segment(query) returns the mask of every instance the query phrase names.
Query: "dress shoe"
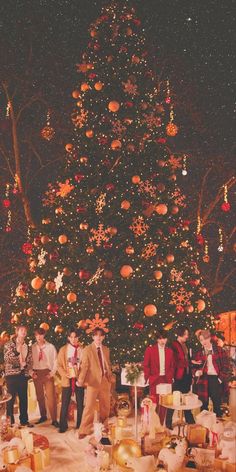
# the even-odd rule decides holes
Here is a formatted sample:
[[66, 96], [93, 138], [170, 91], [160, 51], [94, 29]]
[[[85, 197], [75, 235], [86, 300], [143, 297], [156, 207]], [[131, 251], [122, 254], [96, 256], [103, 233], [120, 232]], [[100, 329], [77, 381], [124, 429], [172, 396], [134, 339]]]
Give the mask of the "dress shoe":
[[30, 428], [33, 428], [34, 426], [34, 425], [28, 422], [24, 423], [21, 423], [21, 426], [26, 426]]
[[53, 422], [51, 423], [54, 427], [59, 428], [59, 423], [56, 419], [55, 421], [51, 421]]
[[79, 434], [79, 439], [84, 439], [87, 435], [88, 434]]
[[45, 416], [41, 416], [43, 417], [40, 417], [38, 421], [36, 421], [35, 425], [36, 423], [36, 425], [39, 424], [43, 423], [47, 421], [47, 417]]
[[60, 428], [59, 431], [59, 433], [65, 433], [66, 432], [68, 428]]

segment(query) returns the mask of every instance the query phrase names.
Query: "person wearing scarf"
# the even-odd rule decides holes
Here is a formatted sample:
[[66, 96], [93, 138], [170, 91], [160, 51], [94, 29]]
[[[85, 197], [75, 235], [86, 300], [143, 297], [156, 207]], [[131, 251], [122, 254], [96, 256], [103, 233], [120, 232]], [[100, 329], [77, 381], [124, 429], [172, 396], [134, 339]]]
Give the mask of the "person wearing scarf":
[[83, 349], [79, 341], [79, 330], [75, 328], [71, 328], [68, 333], [67, 342], [60, 350], [58, 354], [57, 365], [58, 371], [61, 377], [62, 393], [62, 399], [59, 426], [59, 432], [62, 433], [68, 429], [68, 419], [67, 421], [69, 407], [72, 395], [75, 395], [77, 407], [77, 419], [76, 428], [80, 427], [83, 410], [84, 396], [84, 387], [76, 385], [76, 383], [80, 369]]
[[28, 382], [32, 368], [32, 352], [31, 347], [25, 341], [27, 334], [27, 330], [26, 326], [21, 325], [16, 327], [16, 336], [6, 343], [4, 347], [4, 353], [5, 375], [7, 388], [11, 398], [7, 403], [7, 416], [9, 416], [12, 424], [14, 424], [14, 405], [17, 394], [19, 398], [20, 424], [24, 426], [32, 427], [28, 420], [28, 401], [27, 392]]
[[223, 395], [223, 386], [226, 381], [229, 371], [229, 358], [227, 352], [220, 347], [212, 340], [210, 330], [201, 330], [198, 335], [198, 339], [203, 347], [195, 354], [193, 373], [195, 378], [194, 391], [202, 402], [202, 406], [201, 409], [208, 410], [209, 399], [211, 398], [213, 405], [213, 410], [217, 417], [222, 417], [221, 407], [221, 403]]
[[36, 342], [32, 345], [33, 367], [32, 379], [33, 378], [35, 387], [37, 400], [39, 405], [40, 417], [36, 424], [40, 424], [47, 421], [46, 405], [45, 398], [46, 396], [47, 403], [53, 426], [58, 427], [59, 425], [57, 418], [57, 409], [56, 394], [54, 382], [54, 378], [57, 368], [57, 352], [55, 346], [45, 340], [46, 331], [42, 328], [35, 329]]

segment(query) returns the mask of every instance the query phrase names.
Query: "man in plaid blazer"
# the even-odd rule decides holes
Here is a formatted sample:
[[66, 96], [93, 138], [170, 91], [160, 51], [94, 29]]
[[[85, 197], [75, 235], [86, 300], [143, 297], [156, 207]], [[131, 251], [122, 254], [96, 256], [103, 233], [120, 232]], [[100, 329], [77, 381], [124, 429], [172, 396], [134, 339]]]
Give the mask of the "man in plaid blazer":
[[213, 405], [213, 410], [219, 418], [222, 416], [221, 407], [221, 401], [223, 394], [223, 386], [226, 381], [229, 370], [229, 359], [226, 351], [221, 348], [214, 343], [211, 338], [211, 334], [209, 330], [200, 330], [198, 337], [203, 348], [197, 352], [193, 362], [194, 364], [193, 373], [195, 377], [194, 389], [202, 403], [202, 409], [208, 410], [209, 397], [211, 398]]

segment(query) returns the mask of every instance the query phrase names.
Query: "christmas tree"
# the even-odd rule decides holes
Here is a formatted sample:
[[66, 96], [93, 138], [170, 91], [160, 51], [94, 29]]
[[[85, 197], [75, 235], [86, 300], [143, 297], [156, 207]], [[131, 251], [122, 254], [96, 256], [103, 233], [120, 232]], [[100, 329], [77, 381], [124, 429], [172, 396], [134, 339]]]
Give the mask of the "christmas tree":
[[118, 2], [104, 8], [101, 15], [90, 28], [90, 38], [87, 49], [78, 65], [78, 86], [73, 92], [74, 108], [71, 116], [75, 131], [71, 142], [66, 144], [66, 169], [60, 181], [50, 185], [43, 201], [45, 212], [41, 230], [29, 238], [22, 248], [28, 258], [29, 270], [16, 287], [12, 323], [26, 322], [32, 330], [41, 324], [48, 330], [48, 339], [58, 346], [65, 342], [67, 328], [77, 323], [82, 330], [85, 342], [95, 326], [101, 326], [107, 333], [107, 343], [111, 349], [113, 361], [141, 360], [146, 346], [154, 340], [156, 331], [163, 326], [173, 334], [176, 326], [185, 323], [192, 333], [192, 341], [196, 344], [196, 329], [212, 327], [209, 297], [197, 266], [197, 257], [188, 221], [184, 220], [185, 197], [177, 184], [177, 173], [182, 167], [182, 156], [174, 155], [170, 150], [171, 142], [179, 130], [174, 121], [174, 110], [168, 81], [160, 88], [149, 64], [149, 57], [141, 23], [128, 3]]

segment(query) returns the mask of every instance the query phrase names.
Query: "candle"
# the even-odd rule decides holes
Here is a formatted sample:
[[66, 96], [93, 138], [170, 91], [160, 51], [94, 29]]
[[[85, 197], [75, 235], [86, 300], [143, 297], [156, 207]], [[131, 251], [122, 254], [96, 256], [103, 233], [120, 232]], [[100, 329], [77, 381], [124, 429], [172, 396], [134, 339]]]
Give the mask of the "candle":
[[173, 405], [179, 406], [181, 403], [181, 392], [179, 391], [174, 391], [173, 394]]

